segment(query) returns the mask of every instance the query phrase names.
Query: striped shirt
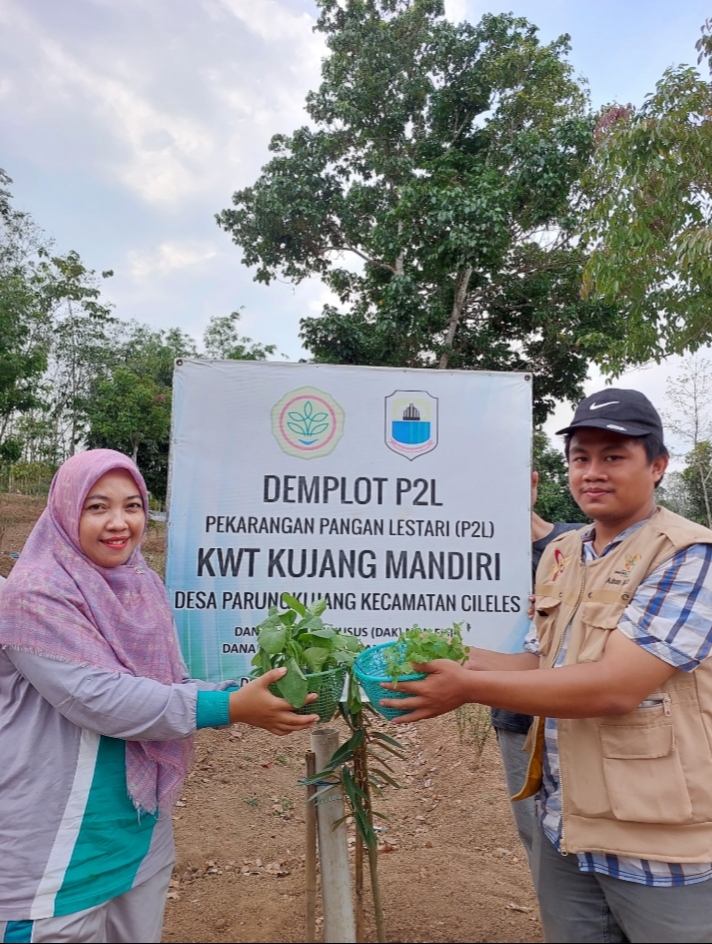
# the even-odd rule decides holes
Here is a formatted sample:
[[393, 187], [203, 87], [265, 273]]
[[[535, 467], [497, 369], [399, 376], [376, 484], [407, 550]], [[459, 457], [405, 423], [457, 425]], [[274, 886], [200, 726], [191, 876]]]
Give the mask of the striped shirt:
[[[619, 622], [618, 629], [644, 649], [679, 670], [690, 672], [709, 656], [712, 643], [712, 545], [696, 544], [680, 551], [649, 574], [640, 584]], [[578, 867], [581, 872], [595, 872], [649, 886], [666, 887], [698, 883], [712, 877], [712, 863], [667, 863], [599, 853], [578, 853]], [[562, 835], [562, 803], [557, 720], [546, 718], [545, 729], [542, 785], [536, 799], [537, 810], [543, 831], [556, 848], [560, 849]], [[593, 545], [595, 533], [593, 527], [582, 536], [582, 561], [586, 565], [597, 558]], [[604, 548], [600, 556], [604, 556], [646, 522], [641, 521], [626, 529]], [[570, 624], [566, 630], [554, 668], [561, 666], [565, 659], [570, 633]], [[536, 632], [533, 626], [525, 642], [525, 650], [538, 654]]]
[[164, 685], [150, 679], [55, 661], [22, 651], [0, 648], [0, 868], [0, 922], [24, 922], [60, 916], [94, 907], [143, 883], [175, 860], [171, 816], [138, 814], [127, 792], [125, 754], [126, 740], [159, 740], [189, 736], [198, 728], [229, 724], [229, 682], [216, 685], [186, 679], [182, 684]]

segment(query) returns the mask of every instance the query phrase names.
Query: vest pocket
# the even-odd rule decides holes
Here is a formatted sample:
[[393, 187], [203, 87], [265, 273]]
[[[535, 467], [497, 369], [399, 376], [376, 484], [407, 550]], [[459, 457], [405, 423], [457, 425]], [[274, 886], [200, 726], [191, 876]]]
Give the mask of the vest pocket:
[[609, 638], [610, 632], [616, 629], [621, 616], [625, 608], [624, 605], [593, 602], [582, 602], [580, 609], [580, 616], [582, 624], [578, 640], [572, 639], [569, 649], [569, 659], [574, 662], [591, 662], [600, 661]]
[[560, 611], [561, 599], [552, 597], [538, 596], [535, 599], [535, 622], [539, 647], [539, 656], [546, 656], [550, 651], [555, 632], [556, 621]]
[[[612, 811], [615, 818], [622, 821], [663, 824], [680, 824], [692, 821], [692, 806], [679, 755], [675, 747], [675, 738], [672, 724], [667, 719], [649, 724], [613, 725], [600, 724], [599, 730], [603, 759], [604, 777]], [[638, 711], [663, 713], [661, 708], [645, 708]]]

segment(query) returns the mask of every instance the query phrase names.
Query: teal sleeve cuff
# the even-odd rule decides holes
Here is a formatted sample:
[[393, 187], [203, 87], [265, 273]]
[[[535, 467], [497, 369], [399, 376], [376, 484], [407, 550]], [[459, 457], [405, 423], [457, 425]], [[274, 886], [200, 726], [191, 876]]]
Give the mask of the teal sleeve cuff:
[[197, 694], [196, 721], [196, 728], [215, 727], [230, 725], [229, 709], [230, 691], [209, 691], [199, 690]]

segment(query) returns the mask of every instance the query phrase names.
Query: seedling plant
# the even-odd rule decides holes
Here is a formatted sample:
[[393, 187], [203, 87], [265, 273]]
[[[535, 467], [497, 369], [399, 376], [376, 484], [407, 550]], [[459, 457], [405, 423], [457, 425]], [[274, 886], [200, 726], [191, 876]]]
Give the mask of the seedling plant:
[[395, 683], [403, 676], [415, 673], [414, 665], [427, 663], [436, 659], [449, 659], [463, 664], [467, 661], [469, 648], [462, 643], [461, 624], [453, 624], [452, 628], [445, 631], [425, 630], [416, 625], [404, 632], [395, 644], [383, 650], [385, 666], [390, 677]]
[[364, 647], [358, 639], [329, 626], [322, 621], [321, 616], [326, 609], [326, 602], [320, 599], [307, 606], [288, 593], [284, 593], [282, 598], [288, 609], [282, 612], [276, 607], [271, 607], [267, 618], [259, 625], [258, 648], [252, 660], [253, 674], [262, 675], [274, 668], [286, 666], [288, 672], [273, 685], [279, 693], [295, 708], [303, 708], [310, 689], [307, 675], [338, 668], [350, 669], [356, 656]]
[[[346, 670], [348, 682], [347, 699], [339, 704], [339, 709], [350, 731], [350, 738], [338, 748], [325, 768], [301, 782], [319, 787], [312, 799], [316, 801], [336, 785], [341, 786], [348, 807], [344, 819], [352, 818], [357, 832], [356, 855], [356, 885], [362, 887], [363, 847], [367, 849], [378, 941], [385, 942], [386, 937], [378, 874], [378, 841], [374, 825], [374, 817], [388, 819], [373, 808], [372, 797], [381, 795], [386, 786], [399, 787], [391, 766], [392, 757], [402, 759], [404, 748], [397, 740], [374, 728], [367, 714], [376, 714], [371, 705], [363, 703], [352, 666], [363, 645], [355, 638], [326, 625], [321, 618], [326, 608], [326, 601], [318, 600], [307, 606], [286, 592], [282, 597], [286, 610], [271, 608], [267, 619], [259, 626], [258, 649], [252, 661], [255, 676], [285, 665], [288, 672], [274, 686], [296, 709], [304, 706], [309, 690], [309, 675], [340, 667]], [[387, 670], [394, 681], [413, 672], [413, 664], [426, 663], [434, 659], [449, 658], [461, 663], [467, 660], [468, 649], [463, 645], [460, 626], [455, 625], [445, 633], [414, 627], [404, 632], [386, 654]]]
[[352, 819], [357, 833], [355, 863], [357, 896], [363, 885], [363, 846], [367, 851], [378, 942], [386, 942], [385, 920], [382, 906], [378, 873], [378, 841], [374, 825], [374, 817], [389, 818], [373, 809], [372, 794], [380, 796], [385, 786], [401, 787], [393, 776], [388, 754], [402, 760], [404, 748], [397, 740], [373, 728], [366, 716], [366, 712], [375, 713], [371, 707], [362, 703], [358, 684], [350, 671], [347, 700], [339, 705], [342, 716], [350, 730], [350, 738], [338, 748], [325, 768], [303, 782], [307, 784], [316, 784], [319, 788], [313, 798], [315, 802], [335, 785], [341, 784], [347, 805], [347, 812], [342, 819]]

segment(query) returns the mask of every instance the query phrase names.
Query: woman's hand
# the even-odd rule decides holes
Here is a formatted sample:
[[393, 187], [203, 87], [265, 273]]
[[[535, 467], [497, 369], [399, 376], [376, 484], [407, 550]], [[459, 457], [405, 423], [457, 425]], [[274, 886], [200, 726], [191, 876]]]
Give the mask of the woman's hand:
[[[230, 694], [230, 723], [242, 722], [265, 729], [278, 737], [307, 729], [320, 719], [318, 715], [298, 715], [286, 699], [274, 696], [268, 689], [269, 685], [277, 681], [286, 674], [286, 668], [282, 667], [270, 671]], [[319, 696], [314, 693], [307, 696], [307, 703], [314, 701]]]

